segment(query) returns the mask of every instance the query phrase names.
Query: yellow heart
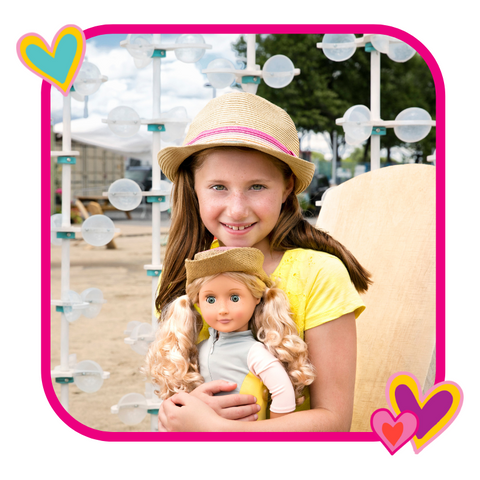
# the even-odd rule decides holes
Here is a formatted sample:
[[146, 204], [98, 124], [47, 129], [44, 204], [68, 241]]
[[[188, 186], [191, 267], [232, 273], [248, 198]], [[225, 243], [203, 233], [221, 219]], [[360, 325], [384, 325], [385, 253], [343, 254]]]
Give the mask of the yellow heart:
[[451, 424], [458, 414], [463, 402], [463, 393], [459, 386], [453, 382], [441, 382], [435, 385], [423, 396], [418, 380], [412, 375], [406, 372], [399, 372], [391, 377], [387, 383], [386, 392], [387, 399], [392, 409], [397, 415], [404, 411], [410, 411], [416, 415], [419, 421], [419, 426], [416, 435], [411, 439], [417, 454], [420, 451], [442, 433]]

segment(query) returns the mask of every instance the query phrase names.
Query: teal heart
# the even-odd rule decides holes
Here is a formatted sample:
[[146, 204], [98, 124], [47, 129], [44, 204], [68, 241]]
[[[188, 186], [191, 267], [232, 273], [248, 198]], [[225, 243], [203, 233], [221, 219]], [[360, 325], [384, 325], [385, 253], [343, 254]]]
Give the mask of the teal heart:
[[72, 65], [77, 49], [77, 40], [72, 34], [67, 34], [59, 41], [54, 58], [37, 45], [28, 45], [25, 51], [26, 55], [33, 64], [47, 75], [51, 77], [60, 83], [64, 83]]

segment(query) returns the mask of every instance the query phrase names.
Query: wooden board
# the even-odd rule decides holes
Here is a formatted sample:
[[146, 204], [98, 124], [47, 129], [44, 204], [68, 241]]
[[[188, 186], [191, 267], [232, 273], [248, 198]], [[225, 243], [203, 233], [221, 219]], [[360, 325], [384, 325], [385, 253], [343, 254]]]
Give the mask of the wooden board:
[[355, 398], [352, 431], [370, 431], [370, 417], [373, 411], [379, 408], [387, 408], [385, 389], [388, 378], [393, 374], [402, 371], [413, 373], [426, 390], [434, 383], [435, 373], [435, 166], [415, 164], [387, 167], [356, 177], [330, 190], [325, 199], [316, 226], [324, 229], [347, 247], [373, 276], [374, 283], [363, 297], [367, 308], [357, 321], [358, 347]]

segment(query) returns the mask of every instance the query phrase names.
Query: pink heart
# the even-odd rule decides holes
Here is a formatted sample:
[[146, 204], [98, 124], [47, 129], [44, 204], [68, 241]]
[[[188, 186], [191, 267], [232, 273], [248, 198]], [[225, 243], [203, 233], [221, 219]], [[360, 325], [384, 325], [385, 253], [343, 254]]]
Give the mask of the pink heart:
[[382, 443], [392, 455], [410, 440], [413, 438], [418, 428], [418, 420], [415, 414], [407, 411], [403, 412], [395, 418], [390, 411], [386, 409], [379, 409], [372, 413], [370, 422], [372, 430], [379, 436]]

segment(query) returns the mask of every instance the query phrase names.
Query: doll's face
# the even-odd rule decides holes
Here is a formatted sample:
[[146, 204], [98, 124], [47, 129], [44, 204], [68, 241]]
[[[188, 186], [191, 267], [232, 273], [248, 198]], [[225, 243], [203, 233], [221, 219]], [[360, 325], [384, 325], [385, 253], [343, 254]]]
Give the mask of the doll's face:
[[255, 298], [247, 287], [242, 283], [232, 279], [224, 275], [220, 275], [202, 286], [199, 293], [199, 298], [198, 305], [207, 324], [220, 332], [239, 332], [248, 330], [248, 323], [252, 316], [255, 308], [259, 304], [260, 299]]

